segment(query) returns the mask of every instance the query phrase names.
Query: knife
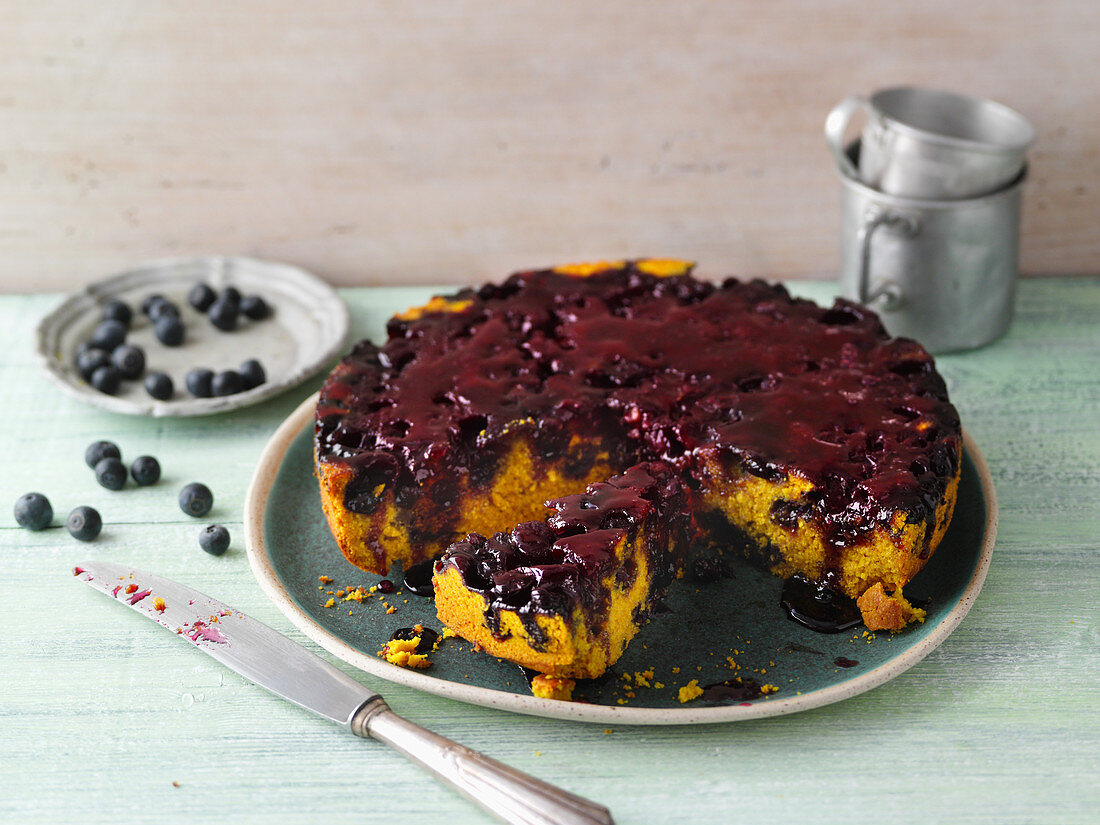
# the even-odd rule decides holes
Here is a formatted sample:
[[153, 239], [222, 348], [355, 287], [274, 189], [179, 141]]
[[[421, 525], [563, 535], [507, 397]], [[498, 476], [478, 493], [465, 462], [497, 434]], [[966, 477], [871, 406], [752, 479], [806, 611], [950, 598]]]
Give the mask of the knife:
[[528, 775], [416, 725], [392, 712], [382, 697], [300, 645], [250, 617], [184, 585], [121, 565], [96, 561], [75, 566], [73, 575], [157, 622], [244, 677], [359, 736], [385, 742], [503, 822], [521, 825], [614, 825], [608, 809]]

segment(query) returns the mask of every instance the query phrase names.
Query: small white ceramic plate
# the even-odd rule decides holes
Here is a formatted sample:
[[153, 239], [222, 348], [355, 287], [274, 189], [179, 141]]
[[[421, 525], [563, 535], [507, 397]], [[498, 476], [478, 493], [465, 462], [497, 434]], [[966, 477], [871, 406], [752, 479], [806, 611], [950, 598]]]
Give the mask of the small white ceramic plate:
[[[290, 265], [247, 258], [214, 256], [154, 261], [91, 284], [66, 298], [63, 303], [41, 320], [37, 329], [37, 361], [51, 379], [67, 394], [79, 400], [116, 413], [161, 417], [207, 415], [241, 408], [263, 401], [296, 385], [317, 372], [342, 351], [349, 327], [349, 309], [333, 288], [310, 273]], [[146, 393], [141, 380], [123, 382], [118, 394], [109, 395], [93, 389], [75, 368], [75, 351], [101, 320], [102, 305], [114, 299], [124, 300], [135, 313], [127, 341], [145, 350], [146, 371], [163, 371], [173, 379], [174, 393], [170, 399], [158, 402]], [[228, 286], [262, 297], [274, 311], [267, 319], [255, 321], [243, 318], [237, 329], [224, 333], [186, 301], [187, 292], [201, 280], [218, 292]], [[226, 397], [198, 398], [191, 396], [184, 384], [186, 372], [200, 366], [216, 371], [238, 368], [245, 359], [258, 359], [266, 372], [267, 382], [251, 390]], [[143, 298], [157, 292], [178, 305], [185, 328], [184, 344], [174, 347], [163, 346], [154, 336], [151, 321], [139, 310]]]
[[[847, 699], [899, 676], [939, 646], [961, 622], [980, 591], [992, 556], [998, 510], [989, 471], [975, 444], [964, 431], [963, 475], [953, 523], [934, 557], [906, 589], [908, 597], [928, 599], [928, 620], [901, 633], [864, 638], [862, 627], [850, 633], [818, 634], [787, 621], [778, 605], [780, 583], [774, 576], [744, 564], [732, 579], [693, 588], [684, 582], [669, 589], [668, 611], [643, 626], [608, 678], [578, 682], [575, 703], [532, 697], [518, 667], [471, 649], [468, 642], [451, 640], [432, 654], [433, 666], [427, 671], [406, 670], [380, 659], [375, 653], [396, 629], [418, 623], [438, 627], [433, 600], [398, 591], [387, 598], [394, 612], [377, 596], [358, 603], [334, 598], [330, 608], [328, 590], [376, 584], [380, 578], [356, 569], [344, 560], [325, 523], [313, 470], [312, 433], [316, 396], [306, 400], [278, 429], [262, 454], [245, 501], [246, 550], [254, 573], [266, 593], [299, 630], [338, 658], [380, 678], [465, 702], [527, 714], [597, 723], [669, 725], [735, 721], [793, 713]], [[679, 704], [676, 687], [695, 677], [703, 685], [733, 677], [726, 656], [732, 654], [743, 673], [779, 685], [779, 692], [752, 701], [717, 704], [700, 700]], [[653, 688], [625, 694], [623, 677], [649, 670]], [[321, 574], [332, 581], [319, 587]]]

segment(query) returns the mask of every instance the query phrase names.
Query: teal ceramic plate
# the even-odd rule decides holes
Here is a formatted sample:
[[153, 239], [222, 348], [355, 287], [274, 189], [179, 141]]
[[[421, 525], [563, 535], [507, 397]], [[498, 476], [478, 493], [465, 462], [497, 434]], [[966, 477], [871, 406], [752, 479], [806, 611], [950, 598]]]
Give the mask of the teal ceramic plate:
[[[301, 631], [340, 659], [384, 679], [471, 703], [535, 715], [602, 723], [645, 724], [690, 724], [739, 720], [796, 712], [848, 698], [887, 681], [914, 665], [944, 641], [966, 614], [984, 582], [996, 531], [996, 505], [991, 479], [979, 450], [964, 432], [964, 465], [955, 518], [935, 557], [905, 590], [908, 598], [928, 601], [928, 621], [897, 634], [856, 631], [832, 635], [812, 632], [788, 620], [779, 605], [780, 581], [746, 564], [737, 564], [734, 578], [702, 585], [685, 578], [669, 590], [668, 612], [655, 616], [638, 634], [612, 670], [601, 679], [578, 682], [574, 703], [532, 697], [523, 672], [515, 665], [475, 651], [463, 639], [446, 640], [432, 656], [432, 668], [421, 671], [396, 667], [376, 656], [395, 629], [420, 624], [440, 630], [432, 601], [401, 589], [385, 597], [378, 590], [361, 601], [346, 598], [350, 587], [368, 591], [382, 579], [347, 564], [330, 534], [322, 514], [312, 460], [312, 419], [315, 397], [304, 402], [275, 433], [261, 459], [248, 494], [246, 516], [248, 556], [254, 572], [265, 591]], [[737, 677], [776, 687], [775, 692], [746, 702], [735, 700], [678, 702], [678, 690], [693, 680], [704, 687]], [[400, 584], [400, 570], [386, 577]]]

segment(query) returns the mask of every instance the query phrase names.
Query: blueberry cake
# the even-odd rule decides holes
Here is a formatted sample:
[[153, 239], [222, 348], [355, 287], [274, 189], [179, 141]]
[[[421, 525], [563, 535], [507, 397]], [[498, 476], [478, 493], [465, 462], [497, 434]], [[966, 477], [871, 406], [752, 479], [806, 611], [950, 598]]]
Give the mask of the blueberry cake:
[[687, 491], [673, 467], [655, 462], [637, 464], [621, 475], [589, 485], [585, 492], [548, 501], [545, 506], [554, 512], [544, 520], [522, 523], [488, 538], [474, 533], [453, 544], [436, 564], [433, 582], [440, 621], [489, 653], [551, 676], [578, 678], [598, 677], [617, 659], [683, 564], [691, 533], [692, 520]]
[[544, 502], [569, 497], [644, 462], [662, 462], [674, 470], [687, 492], [689, 508], [709, 542], [745, 548], [780, 576], [825, 581], [851, 598], [868, 596], [865, 618], [891, 614], [900, 625], [920, 614], [906, 603], [900, 589], [924, 566], [947, 528], [954, 506], [961, 463], [960, 422], [930, 355], [915, 341], [888, 336], [874, 312], [839, 299], [828, 309], [790, 296], [782, 286], [730, 278], [719, 284], [695, 279], [687, 262], [650, 259], [565, 266], [517, 273], [503, 282], [440, 297], [391, 319], [383, 346], [361, 341], [330, 375], [319, 396], [315, 425], [315, 452], [323, 506], [333, 534], [347, 559], [364, 569], [384, 574], [395, 561], [407, 566], [436, 557], [471, 533], [490, 537], [519, 523], [544, 521]]

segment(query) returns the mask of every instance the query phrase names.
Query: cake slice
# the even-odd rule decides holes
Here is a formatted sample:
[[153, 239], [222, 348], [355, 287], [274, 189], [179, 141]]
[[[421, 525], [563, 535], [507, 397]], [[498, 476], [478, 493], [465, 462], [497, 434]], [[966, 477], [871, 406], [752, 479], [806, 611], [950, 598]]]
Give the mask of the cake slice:
[[675, 471], [663, 462], [638, 463], [621, 475], [588, 486], [585, 492], [549, 501], [546, 506], [556, 511], [545, 520], [520, 523], [508, 533], [499, 532], [489, 538], [473, 533], [451, 545], [436, 566], [433, 580], [438, 616], [446, 626], [489, 653], [554, 677], [593, 678], [602, 674], [621, 654], [681, 566], [693, 526], [687, 492]]

